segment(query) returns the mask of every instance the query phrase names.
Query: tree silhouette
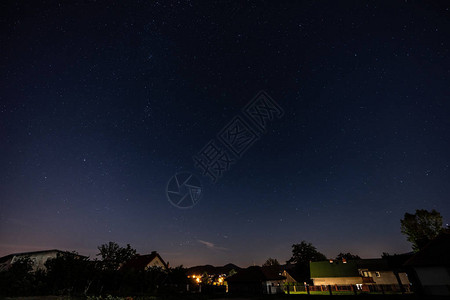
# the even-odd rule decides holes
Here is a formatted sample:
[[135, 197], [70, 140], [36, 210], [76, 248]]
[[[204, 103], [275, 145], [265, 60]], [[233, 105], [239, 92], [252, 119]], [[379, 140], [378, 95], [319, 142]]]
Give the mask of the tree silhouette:
[[295, 263], [295, 271], [300, 281], [306, 282], [310, 282], [310, 272], [309, 263], [312, 261], [316, 261], [327, 260], [326, 256], [318, 251], [312, 244], [305, 241], [303, 241], [299, 244], [292, 245], [292, 256], [288, 263]]
[[292, 245], [292, 256], [290, 260], [289, 261], [294, 263], [297, 264], [309, 264], [310, 261], [316, 261], [327, 260], [326, 256], [318, 251], [317, 250], [311, 243], [307, 243], [306, 241], [302, 241], [300, 244], [296, 244]]
[[66, 253], [58, 254], [56, 258], [50, 259], [45, 263], [47, 270], [47, 281], [50, 287], [50, 291], [55, 294], [65, 294], [69, 295], [76, 294], [82, 294], [86, 295], [96, 275], [94, 262], [89, 261], [87, 257], [81, 256], [74, 252], [70, 253]]
[[415, 214], [405, 213], [404, 217], [401, 221], [401, 232], [407, 236], [407, 240], [412, 243], [412, 247], [414, 251], [418, 251], [422, 249], [427, 243], [433, 239], [440, 233], [444, 230], [443, 225], [443, 220], [441, 214], [434, 209], [430, 212], [424, 209], [418, 209]]
[[268, 258], [264, 264], [262, 265], [263, 267], [272, 266], [278, 266], [280, 265], [278, 261], [277, 260], [277, 259], [272, 258]]
[[354, 255], [348, 252], [346, 253], [342, 253], [342, 252], [338, 254], [335, 259], [338, 260], [344, 260], [342, 259], [348, 260], [352, 260], [359, 259], [361, 258], [357, 255]]
[[107, 244], [103, 244], [98, 247], [99, 252], [96, 256], [101, 256], [103, 264], [105, 269], [113, 270], [117, 270], [121, 264], [134, 257], [138, 254], [135, 249], [131, 248], [130, 244], [127, 244], [125, 248], [121, 247], [115, 242], [110, 242]]
[[231, 269], [229, 273], [228, 272], [228, 277], [230, 277], [238, 273], [237, 272], [235, 269]]
[[8, 270], [4, 272], [0, 272], [0, 295], [25, 295], [29, 294], [33, 287], [32, 262], [29, 257], [23, 257], [14, 262]]

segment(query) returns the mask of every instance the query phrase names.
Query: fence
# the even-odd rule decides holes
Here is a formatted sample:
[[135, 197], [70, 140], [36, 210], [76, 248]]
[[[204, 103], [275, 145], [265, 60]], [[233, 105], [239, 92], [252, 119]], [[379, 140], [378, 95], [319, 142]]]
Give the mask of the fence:
[[381, 284], [368, 284], [346, 285], [321, 285], [315, 286], [307, 285], [296, 283], [291, 283], [283, 285], [283, 291], [288, 294], [345, 294], [373, 293], [378, 293], [382, 294], [389, 293], [410, 293], [411, 291], [409, 285], [387, 284], [379, 285]]

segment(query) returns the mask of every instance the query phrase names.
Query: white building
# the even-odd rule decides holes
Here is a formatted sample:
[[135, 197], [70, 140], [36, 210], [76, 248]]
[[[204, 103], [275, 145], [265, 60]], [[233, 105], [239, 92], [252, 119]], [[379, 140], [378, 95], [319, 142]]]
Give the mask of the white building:
[[45, 250], [39, 251], [18, 253], [10, 254], [6, 256], [0, 258], [0, 272], [8, 270], [17, 260], [28, 257], [32, 263], [33, 272], [39, 270], [46, 270], [45, 263], [50, 259], [56, 258], [58, 254], [71, 253], [69, 252], [53, 249], [51, 250]]
[[429, 295], [450, 295], [450, 233], [443, 233], [437, 237], [404, 264], [412, 269], [411, 275], [415, 277], [414, 284], [418, 285], [417, 291], [422, 294]]

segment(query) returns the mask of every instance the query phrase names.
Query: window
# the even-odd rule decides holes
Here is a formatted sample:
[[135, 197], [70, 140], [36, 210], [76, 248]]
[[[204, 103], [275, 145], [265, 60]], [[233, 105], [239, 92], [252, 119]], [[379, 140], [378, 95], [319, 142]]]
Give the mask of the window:
[[380, 272], [376, 271], [378, 272], [375, 272], [376, 277], [381, 277], [381, 276]]
[[364, 277], [372, 277], [372, 273], [366, 269], [361, 269], [363, 270], [359, 270], [361, 276]]

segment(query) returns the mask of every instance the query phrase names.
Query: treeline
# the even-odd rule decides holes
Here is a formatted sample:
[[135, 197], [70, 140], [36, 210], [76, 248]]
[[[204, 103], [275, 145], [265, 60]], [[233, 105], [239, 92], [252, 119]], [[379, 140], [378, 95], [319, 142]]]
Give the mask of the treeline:
[[[133, 269], [121, 270], [119, 265], [136, 255], [136, 251], [127, 245], [127, 248], [122, 248], [113, 242], [99, 247], [101, 259], [90, 260], [86, 257], [79, 255], [75, 252], [59, 254], [56, 258], [50, 259], [45, 263], [46, 270], [38, 270], [34, 272], [32, 261], [28, 257], [19, 259], [6, 271], [0, 273], [0, 296], [68, 295], [72, 296], [103, 295], [128, 296], [133, 295], [155, 295], [181, 292], [186, 290], [187, 280], [185, 270], [182, 266], [165, 270], [161, 268], [153, 267], [146, 270], [137, 270]], [[105, 249], [112, 250], [114, 251], [104, 251]]]

